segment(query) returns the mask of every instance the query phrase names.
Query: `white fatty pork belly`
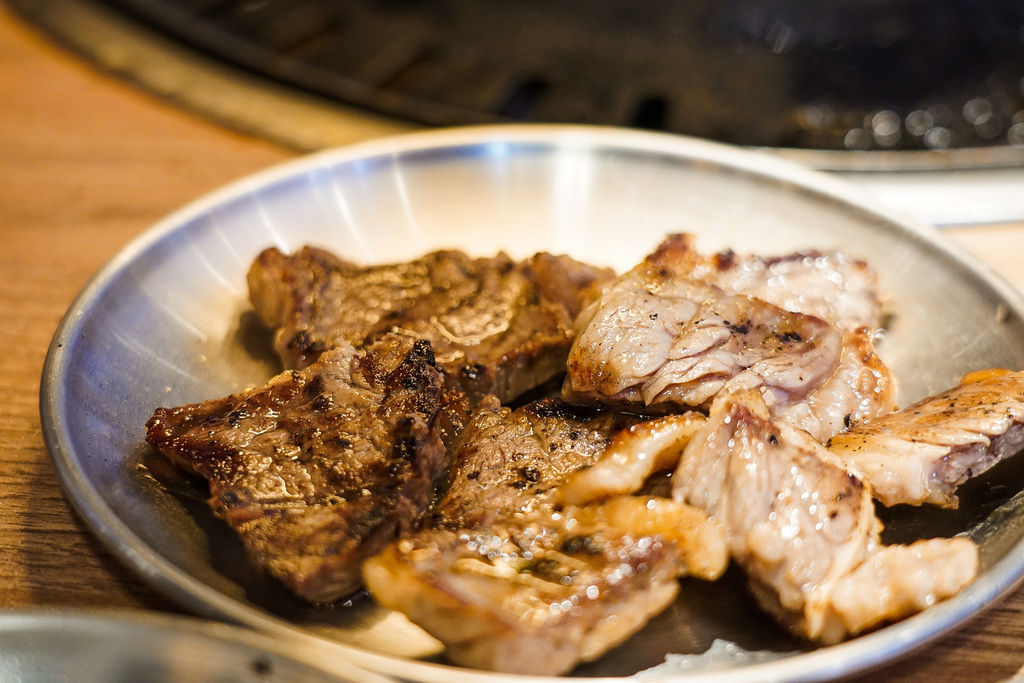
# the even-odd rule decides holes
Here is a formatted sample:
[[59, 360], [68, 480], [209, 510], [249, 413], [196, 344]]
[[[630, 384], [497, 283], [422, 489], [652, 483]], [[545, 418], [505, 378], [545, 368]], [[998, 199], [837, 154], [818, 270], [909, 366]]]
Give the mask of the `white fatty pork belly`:
[[883, 317], [877, 274], [866, 262], [839, 251], [807, 251], [775, 256], [736, 253], [730, 250], [708, 255], [697, 252], [692, 234], [670, 235], [650, 259], [670, 265], [676, 273], [714, 285], [730, 293], [756, 297], [787, 310], [819, 317], [843, 331], [842, 354], [839, 367], [823, 384], [811, 391], [805, 399], [781, 410], [784, 419], [823, 441], [866, 419], [893, 412], [897, 407], [896, 379], [874, 349], [874, 341]]
[[864, 263], [835, 252], [813, 252], [770, 258], [723, 253], [707, 257], [694, 250], [689, 235], [670, 236], [638, 266], [606, 287], [601, 297], [583, 309], [576, 321], [577, 338], [570, 353], [563, 394], [568, 400], [635, 404], [669, 410], [690, 406], [706, 406], [718, 391], [756, 388], [763, 394], [772, 412], [823, 441], [857, 423], [896, 409], [896, 382], [876, 352], [872, 341], [881, 315], [875, 275]]
[[870, 483], [876, 498], [886, 505], [930, 503], [946, 507], [957, 507], [956, 488], [968, 479], [985, 471], [1024, 448], [1024, 372], [989, 370], [968, 374], [959, 385], [941, 393], [924, 399], [902, 410], [864, 422], [828, 441], [830, 451], [854, 468], [864, 480]]
[[845, 331], [865, 327], [873, 330], [879, 326], [882, 313], [877, 274], [866, 262], [839, 251], [807, 251], [775, 256], [737, 253], [731, 250], [706, 255], [696, 250], [694, 236], [687, 234], [669, 235], [650, 259], [670, 263], [678, 274], [715, 285], [729, 293], [753, 296], [790, 311], [805, 313], [825, 320]]
[[968, 538], [934, 539], [907, 546], [880, 546], [881, 523], [875, 515], [870, 489], [809, 434], [772, 419], [761, 397], [755, 391], [718, 397], [705, 427], [689, 441], [673, 476], [673, 493], [677, 500], [704, 509], [724, 527], [732, 556], [747, 572], [752, 590], [762, 606], [797, 633], [816, 642], [833, 643], [871, 627], [906, 616], [958, 593], [977, 572], [977, 548]]
[[800, 399], [834, 372], [839, 363], [843, 334], [820, 318], [791, 312], [750, 296], [728, 294], [713, 285], [679, 276], [664, 265], [648, 260], [613, 282], [596, 301], [584, 308], [576, 321], [577, 336], [569, 355], [563, 396], [570, 400], [671, 407], [702, 406], [724, 387], [762, 388], [787, 405]]
[[724, 529], [731, 557], [747, 572], [752, 591], [762, 606], [796, 634], [820, 643], [833, 643], [884, 623], [905, 617], [956, 594], [974, 577], [977, 569], [977, 547], [967, 538], [921, 540], [909, 545], [881, 546], [881, 523], [876, 516], [869, 488], [837, 458], [805, 432], [772, 417], [757, 391], [719, 395], [705, 421], [696, 420], [689, 414], [668, 416], [630, 427], [631, 439], [615, 440], [595, 466], [569, 476], [560, 493], [566, 502], [583, 504], [622, 495], [638, 487], [645, 477], [676, 459], [671, 488], [677, 501], [705, 510]]

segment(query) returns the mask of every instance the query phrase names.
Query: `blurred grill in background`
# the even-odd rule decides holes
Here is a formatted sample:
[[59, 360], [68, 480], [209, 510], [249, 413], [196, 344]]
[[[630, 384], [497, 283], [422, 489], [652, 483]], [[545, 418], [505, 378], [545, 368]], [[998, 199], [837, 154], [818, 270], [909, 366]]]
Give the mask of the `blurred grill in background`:
[[[110, 39], [87, 35], [90, 28], [53, 16], [74, 7], [183, 47], [190, 53], [317, 100], [329, 111], [334, 103], [412, 124], [433, 126], [517, 121], [607, 124], [679, 133], [740, 145], [771, 148], [819, 168], [842, 171], [934, 223], [1024, 219], [1024, 2], [957, 0], [697, 0], [636, 3], [607, 0], [487, 2], [479, 0], [15, 0], [13, 5], [111, 67]], [[288, 126], [268, 122], [266, 133], [303, 149], [333, 142], [288, 134]], [[146, 73], [121, 55], [120, 70]], [[947, 188], [963, 186], [967, 193], [950, 197]], [[174, 96], [188, 100], [187, 88], [178, 88]]]

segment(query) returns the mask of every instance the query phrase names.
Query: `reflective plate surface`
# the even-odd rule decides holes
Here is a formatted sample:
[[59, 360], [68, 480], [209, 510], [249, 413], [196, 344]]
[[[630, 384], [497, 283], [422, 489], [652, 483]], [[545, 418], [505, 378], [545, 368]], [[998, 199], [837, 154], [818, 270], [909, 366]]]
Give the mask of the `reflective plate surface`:
[[[412, 258], [437, 247], [457, 247], [480, 256], [502, 249], [520, 258], [545, 249], [625, 270], [649, 252], [668, 231], [691, 231], [704, 251], [723, 248], [770, 253], [836, 246], [870, 261], [879, 272], [892, 317], [880, 351], [900, 379], [902, 404], [954, 384], [963, 372], [990, 366], [1024, 368], [1024, 300], [984, 267], [954, 249], [932, 229], [907, 224], [865, 205], [850, 186], [768, 156], [679, 137], [603, 128], [511, 126], [444, 130], [402, 136], [316, 154], [240, 181], [169, 216], [131, 244], [91, 282], [74, 303], [55, 335], [44, 371], [41, 406], [45, 438], [68, 495], [96, 534], [141, 577], [194, 611], [334, 646], [341, 658], [372, 670], [419, 681], [478, 680], [479, 673], [445, 665], [439, 644], [399, 615], [377, 609], [365, 595], [327, 608], [304, 605], [247, 565], [238, 540], [206, 509], [203, 490], [179, 477], [143, 444], [144, 424], [154, 408], [221, 396], [267, 379], [277, 368], [266, 333], [256, 328], [248, 311], [245, 272], [258, 251], [273, 244], [288, 252], [310, 242], [367, 264]], [[962, 595], [903, 622], [837, 646], [812, 651], [788, 638], [751, 604], [735, 571], [713, 584], [684, 581], [680, 599], [626, 644], [576, 672], [587, 676], [627, 676], [662, 663], [667, 653], [702, 653], [722, 638], [747, 651], [782, 653], [768, 658], [735, 658], [715, 670], [684, 674], [710, 680], [829, 679], [897, 658], [960, 624], [1010, 590], [1024, 574], [1023, 466], [1010, 463], [964, 488], [960, 511], [896, 510], [885, 514], [888, 542], [967, 532], [981, 543], [983, 573]]]
[[359, 670], [346, 663], [333, 662], [323, 648], [298, 644], [245, 628], [191, 618], [151, 613], [60, 611], [8, 611], [0, 611], [0, 680], [30, 682], [74, 681], [78, 683], [109, 683], [117, 681], [145, 681], [149, 683], [179, 683], [185, 681], [291, 683], [386, 683], [395, 680]]

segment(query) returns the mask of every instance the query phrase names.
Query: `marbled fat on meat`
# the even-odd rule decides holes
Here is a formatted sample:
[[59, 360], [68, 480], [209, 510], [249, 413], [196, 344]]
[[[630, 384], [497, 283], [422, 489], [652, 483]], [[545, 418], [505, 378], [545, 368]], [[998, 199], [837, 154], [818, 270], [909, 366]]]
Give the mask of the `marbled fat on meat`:
[[896, 380], [874, 349], [874, 337], [882, 314], [875, 273], [865, 263], [838, 252], [806, 252], [777, 257], [738, 255], [731, 251], [708, 256], [695, 250], [691, 235], [670, 235], [643, 263], [605, 288], [600, 300], [590, 303], [576, 321], [578, 337], [571, 349], [563, 395], [571, 401], [605, 401], [667, 406], [707, 406], [718, 391], [758, 388], [774, 413], [823, 441], [859, 422], [896, 409]]
[[877, 274], [866, 262], [839, 251], [807, 251], [775, 256], [740, 254], [730, 250], [709, 255], [696, 251], [694, 236], [687, 234], [669, 235], [649, 259], [654, 262], [669, 264], [678, 275], [716, 285], [726, 292], [756, 297], [790, 311], [813, 315], [829, 322], [845, 331], [861, 328], [876, 329], [880, 324], [882, 313]]
[[695, 250], [693, 235], [670, 235], [650, 258], [655, 262], [670, 265], [675, 273], [715, 285], [727, 292], [754, 297], [776, 305], [788, 311], [813, 315], [830, 323], [843, 332], [841, 360], [836, 371], [803, 399], [774, 412], [790, 423], [810, 433], [821, 442], [865, 420], [892, 412], [897, 408], [896, 380], [874, 348], [874, 341], [883, 317], [877, 274], [866, 262], [839, 251], [807, 251], [777, 256], [739, 254], [730, 250], [707, 256]]

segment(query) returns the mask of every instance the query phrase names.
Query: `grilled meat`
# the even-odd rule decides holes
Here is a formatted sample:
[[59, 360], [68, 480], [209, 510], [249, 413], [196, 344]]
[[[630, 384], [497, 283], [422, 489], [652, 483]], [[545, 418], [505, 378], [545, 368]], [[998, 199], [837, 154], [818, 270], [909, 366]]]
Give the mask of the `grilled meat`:
[[458, 664], [507, 672], [553, 674], [567, 671], [581, 661], [592, 660], [634, 632], [676, 596], [676, 576], [688, 574], [713, 580], [723, 572], [729, 558], [722, 530], [705, 513], [667, 498], [621, 495], [597, 505], [561, 507], [558, 489], [567, 476], [597, 461], [618, 428], [636, 423], [640, 418], [565, 403], [552, 397], [512, 410], [490, 399], [475, 414], [455, 448], [450, 488], [434, 510], [439, 528], [401, 538], [363, 566], [366, 584], [379, 603], [400, 611], [445, 643], [449, 657]]
[[[470, 529], [426, 531], [398, 541], [364, 564], [364, 582], [379, 603], [402, 612], [446, 644], [448, 657], [462, 666], [522, 674], [557, 674], [567, 672], [580, 662], [593, 660], [635, 632], [674, 599], [678, 589], [677, 577], [688, 564], [710, 577], [718, 577], [727, 560], [724, 541], [717, 527], [704, 515], [666, 499], [629, 498], [610, 502], [605, 508], [551, 515], [545, 513], [495, 522]], [[689, 548], [689, 557], [681, 556], [680, 547]]]
[[1004, 459], [1024, 449], [1024, 373], [994, 370], [971, 373], [959, 385], [937, 395], [926, 398], [902, 410], [864, 422], [828, 441], [830, 451], [850, 465], [872, 487], [875, 497], [886, 505], [930, 503], [946, 507], [957, 507], [956, 488], [972, 476], [982, 473]]
[[974, 543], [965, 537], [920, 540], [908, 545], [894, 545], [883, 548], [827, 589], [829, 611], [839, 630], [854, 634], [883, 623], [894, 621], [924, 610], [939, 600], [955, 595], [974, 578], [978, 567], [978, 550]]
[[435, 508], [435, 516], [449, 528], [463, 528], [490, 523], [495, 519], [531, 512], [550, 504], [557, 488], [570, 473], [593, 464], [599, 458], [615, 431], [638, 420], [615, 412], [569, 405], [556, 398], [543, 399], [515, 410], [500, 406], [492, 397], [474, 414], [453, 451], [449, 488]]
[[691, 235], [672, 235], [667, 238], [650, 258], [652, 262], [672, 267], [677, 273], [715, 285], [730, 293], [755, 297], [790, 311], [813, 315], [829, 322], [844, 332], [840, 363], [834, 374], [809, 393], [806, 398], [775, 412], [794, 425], [810, 433], [822, 442], [861, 421], [889, 413], [897, 409], [896, 380], [874, 350], [873, 337], [882, 316], [876, 273], [863, 261], [854, 259], [840, 252], [809, 251], [775, 257], [737, 254], [731, 250], [708, 256], [697, 252]]
[[837, 252], [811, 252], [773, 258], [739, 256], [730, 251], [707, 257], [694, 249], [689, 235], [672, 235], [638, 267], [613, 283], [577, 320], [578, 338], [569, 355], [569, 373], [563, 392], [570, 401], [602, 400], [706, 406], [717, 391], [759, 388], [773, 412], [823, 441], [860, 421], [890, 412], [896, 408], [895, 380], [873, 348], [873, 328], [881, 317], [874, 273], [864, 264]]
[[568, 312], [570, 322], [574, 320], [584, 305], [597, 296], [600, 286], [615, 276], [610, 269], [599, 269], [565, 255], [555, 255], [545, 252], [539, 252], [530, 258], [526, 263], [530, 277], [534, 280], [541, 300], [558, 304]]
[[664, 497], [649, 495], [622, 495], [612, 497], [595, 504], [568, 506], [562, 508], [560, 517], [568, 528], [599, 529], [635, 538], [644, 537], [656, 537], [674, 545], [680, 556], [679, 574], [713, 581], [723, 574], [730, 559], [723, 530], [717, 522], [700, 509]]
[[358, 267], [320, 249], [306, 247], [289, 256], [271, 247], [260, 254], [248, 273], [250, 295], [256, 311], [267, 326], [275, 330], [275, 347], [287, 368], [304, 367], [332, 346], [345, 341], [357, 347], [392, 331], [430, 341], [439, 365], [449, 376], [449, 381], [476, 401], [493, 392], [503, 403], [561, 373], [572, 336], [571, 325], [586, 289], [612, 276], [610, 271], [594, 268], [565, 257], [539, 254], [523, 262], [514, 262], [505, 254], [475, 260], [458, 251], [438, 251], [406, 263]]
[[521, 264], [502, 254], [492, 259], [471, 259], [460, 252], [439, 251], [407, 264], [361, 268], [312, 247], [288, 257], [271, 248], [261, 254], [249, 271], [251, 297], [263, 322], [276, 329], [275, 344], [286, 365], [298, 369], [281, 375], [264, 387], [220, 400], [156, 412], [147, 427], [147, 439], [181, 466], [208, 478], [214, 510], [237, 530], [254, 560], [309, 601], [330, 601], [358, 588], [359, 563], [396, 535], [411, 530], [430, 502], [434, 485], [447, 471], [447, 453], [468, 417], [470, 404], [491, 390], [508, 399], [562, 371], [570, 336], [570, 315], [579, 309], [581, 292], [608, 273], [565, 258], [542, 253]]
[[[745, 569], [758, 602], [782, 622], [809, 639], [831, 643], [890, 618], [901, 617], [932, 602], [956, 595], [973, 577], [977, 567], [977, 548], [967, 539], [933, 539], [925, 552], [921, 546], [881, 548], [879, 538], [881, 525], [874, 512], [870, 489], [811, 436], [782, 422], [773, 422], [761, 395], [750, 391], [717, 398], [705, 427], [690, 440], [673, 475], [674, 498], [703, 509], [723, 525], [732, 557]], [[912, 571], [913, 581], [904, 579], [902, 571]]]
[[446, 389], [427, 342], [389, 336], [361, 351], [342, 341], [308, 368], [283, 372], [266, 385], [224, 398], [170, 409], [158, 408], [147, 424], [147, 440], [180, 466], [207, 479], [212, 509], [238, 533], [253, 560], [303, 598], [316, 602], [335, 600], [359, 588], [360, 561], [379, 550], [399, 533], [411, 530], [430, 504], [435, 484], [449, 464], [443, 440], [458, 428], [459, 416], [465, 417], [464, 397]]
[[875, 351], [869, 329], [862, 327], [844, 333], [839, 366], [830, 377], [813, 389], [802, 399], [777, 412], [780, 418], [809, 433], [821, 443], [863, 421], [889, 414], [898, 408], [896, 379]]
[[[896, 384], [871, 344], [881, 314], [874, 272], [839, 252], [809, 252], [774, 258], [697, 253], [689, 236], [675, 234], [622, 278], [564, 257], [541, 253], [523, 262], [439, 250], [402, 265], [358, 266], [309, 246], [288, 257], [275, 249], [264, 250], [248, 273], [256, 313], [275, 331], [275, 346], [288, 370], [263, 387], [190, 406], [157, 410], [147, 425], [147, 439], [176, 463], [208, 479], [213, 509], [237, 531], [254, 560], [308, 601], [334, 601], [364, 583], [380, 604], [404, 613], [446, 644], [450, 659], [465, 666], [523, 674], [559, 674], [623, 641], [675, 598], [679, 575], [715, 580], [732, 557], [747, 571], [752, 592], [784, 625], [812, 640], [830, 644], [959, 593], [977, 572], [977, 548], [968, 539], [936, 539], [883, 548], [871, 497], [876, 478], [905, 498], [950, 504], [954, 486], [1024, 445], [1020, 374], [990, 373], [894, 416]], [[561, 395], [512, 409], [501, 405], [567, 369]], [[671, 469], [671, 498], [633, 494]], [[444, 495], [426, 516], [436, 486], [444, 483]]]
[[556, 493], [559, 499], [567, 503], [578, 505], [638, 491], [650, 477], [659, 471], [675, 467], [683, 449], [693, 435], [704, 425], [705, 419], [700, 413], [689, 411], [633, 424], [618, 433], [593, 465], [571, 474]]
[[870, 489], [809, 434], [773, 417], [758, 391], [719, 394], [706, 421], [689, 414], [669, 416], [633, 426], [618, 448], [614, 443], [593, 467], [570, 476], [559, 497], [579, 505], [636, 490], [653, 466], [662, 467], [677, 458], [672, 484], [675, 500], [701, 508], [722, 525], [732, 557], [747, 571], [752, 591], [764, 608], [801, 636], [828, 644], [890, 620], [901, 618], [958, 593], [973, 577], [977, 569], [977, 547], [967, 539], [933, 539], [906, 546], [880, 546], [881, 524], [874, 512]]
[[864, 327], [874, 329], [880, 324], [881, 312], [877, 276], [867, 263], [836, 251], [811, 251], [771, 257], [736, 253], [730, 250], [711, 255], [702, 254], [695, 249], [693, 235], [678, 234], [669, 236], [648, 259], [655, 263], [669, 265], [678, 275], [716, 285], [728, 293], [752, 296], [774, 304], [786, 310], [816, 316], [846, 331]]
[[726, 293], [718, 287], [685, 277], [662, 252], [658, 252], [605, 288], [600, 298], [583, 309], [576, 322], [577, 336], [570, 351], [563, 394], [567, 400], [681, 407], [706, 405], [722, 388], [759, 388], [780, 409], [803, 399], [807, 393], [827, 379], [838, 367], [843, 337], [837, 329], [819, 318], [782, 309], [759, 299]]

